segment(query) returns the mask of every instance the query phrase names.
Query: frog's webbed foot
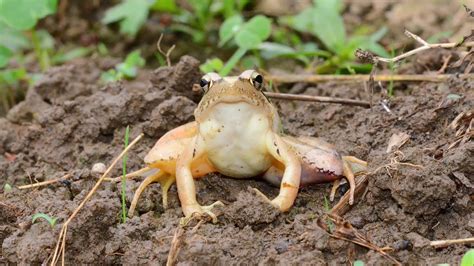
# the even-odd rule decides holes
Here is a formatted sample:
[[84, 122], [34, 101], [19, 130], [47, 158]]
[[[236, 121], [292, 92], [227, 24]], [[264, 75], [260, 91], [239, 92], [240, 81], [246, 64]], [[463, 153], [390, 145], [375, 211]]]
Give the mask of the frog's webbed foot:
[[[354, 172], [357, 173], [366, 170], [367, 166], [367, 162], [359, 159], [353, 156], [342, 156], [343, 170], [343, 174], [349, 182], [350, 189], [349, 190], [349, 204], [352, 205], [354, 201], [355, 183]], [[333, 186], [331, 190], [330, 196], [330, 200], [333, 202], [336, 191], [340, 184], [340, 179], [334, 181]]]
[[206, 217], [210, 217], [213, 223], [217, 223], [217, 215], [212, 212], [212, 209], [217, 206], [224, 206], [224, 205], [221, 201], [217, 201], [210, 205], [204, 206], [197, 204], [195, 204], [186, 206], [182, 206], [184, 212], [186, 216], [180, 220], [180, 225], [184, 226], [188, 224], [192, 219], [196, 218], [202, 220], [200, 219], [205, 219]]
[[168, 191], [171, 186], [175, 181], [175, 176], [171, 175], [160, 170], [156, 169], [156, 172], [146, 177], [144, 181], [140, 185], [134, 195], [128, 214], [129, 217], [132, 217], [134, 213], [137, 204], [140, 196], [146, 187], [150, 184], [154, 182], [159, 182], [161, 186], [162, 191], [162, 195], [163, 205], [166, 209], [168, 205], [168, 199], [167, 195]]
[[273, 203], [266, 195], [256, 188], [252, 188], [252, 189], [256, 194], [256, 195], [269, 204], [273, 206], [278, 208], [278, 206]]
[[252, 188], [252, 189], [256, 194], [259, 197], [264, 201], [269, 204], [278, 209], [281, 209], [282, 204], [284, 204], [284, 197], [280, 196], [277, 197], [272, 200], [269, 199], [266, 195], [256, 188]]

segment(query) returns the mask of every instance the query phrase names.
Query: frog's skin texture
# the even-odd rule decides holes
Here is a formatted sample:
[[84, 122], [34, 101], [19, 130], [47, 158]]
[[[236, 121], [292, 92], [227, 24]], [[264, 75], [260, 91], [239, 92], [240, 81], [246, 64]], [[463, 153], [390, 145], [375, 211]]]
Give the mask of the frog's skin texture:
[[223, 205], [219, 201], [207, 206], [202, 206], [197, 202], [194, 179], [212, 172], [218, 172], [234, 178], [248, 178], [260, 176], [271, 183], [280, 187], [280, 194], [270, 201], [261, 193], [271, 204], [283, 212], [288, 211], [294, 203], [300, 186], [309, 184], [336, 181], [330, 196], [332, 200], [340, 179], [346, 177], [350, 185], [350, 204], [353, 204], [354, 178], [349, 162], [366, 166], [365, 162], [349, 156], [342, 158], [331, 145], [317, 138], [284, 136], [281, 131], [280, 119], [275, 108], [261, 91], [263, 77], [253, 70], [247, 70], [237, 77], [221, 77], [215, 73], [206, 74], [200, 82], [205, 93], [195, 112], [195, 121], [184, 125], [170, 131], [160, 138], [144, 159], [147, 167], [127, 176], [145, 176], [146, 178], [137, 191], [132, 202], [129, 215], [133, 215], [139, 196], [146, 186], [153, 182], [160, 182], [163, 192], [163, 204], [167, 205], [167, 190], [176, 181], [182, 209], [186, 219], [196, 215], [209, 215], [215, 223], [218, 219], [211, 209], [217, 205]]

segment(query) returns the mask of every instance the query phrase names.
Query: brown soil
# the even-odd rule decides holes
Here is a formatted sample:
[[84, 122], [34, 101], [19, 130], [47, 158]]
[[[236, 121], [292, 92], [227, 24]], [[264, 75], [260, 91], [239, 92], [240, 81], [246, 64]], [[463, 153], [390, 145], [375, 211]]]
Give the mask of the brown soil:
[[[97, 176], [91, 173], [92, 166], [99, 162], [107, 164], [122, 151], [125, 126], [130, 125], [132, 138], [144, 131], [145, 137], [130, 151], [128, 165], [130, 172], [143, 166], [142, 159], [157, 139], [167, 131], [192, 120], [199, 94], [189, 89], [199, 79], [198, 60], [185, 56], [175, 66], [141, 74], [137, 80], [102, 85], [99, 80], [100, 72], [111, 65], [106, 60], [77, 62], [52, 69], [39, 84], [28, 91], [27, 99], [9, 112], [7, 118], [0, 119], [0, 155], [0, 181], [0, 188], [8, 183], [15, 188], [0, 194], [0, 263], [27, 264], [40, 264], [48, 261], [62, 224], [95, 183]], [[335, 105], [277, 101], [285, 129], [290, 134], [322, 137], [335, 144], [342, 153], [356, 156], [369, 162], [369, 184], [364, 198], [357, 198], [354, 207], [343, 216], [379, 247], [390, 246], [395, 250], [391, 254], [401, 262], [413, 264], [458, 263], [468, 246], [459, 245], [437, 250], [429, 246], [429, 240], [472, 237], [474, 233], [474, 142], [468, 142], [448, 150], [448, 146], [455, 141], [455, 131], [446, 127], [458, 114], [474, 108], [474, 84], [454, 77], [449, 82], [440, 84], [401, 84], [390, 104], [391, 114], [376, 104], [372, 109]], [[197, 181], [198, 199], [201, 204], [209, 204], [219, 199], [227, 205], [219, 210], [219, 223], [204, 223], [194, 232], [189, 228], [184, 233], [177, 257], [178, 263], [221, 264], [299, 264], [348, 263], [360, 258], [368, 264], [388, 263], [385, 258], [373, 251], [331, 237], [317, 225], [316, 220], [325, 212], [324, 201], [330, 190], [330, 184], [301, 189], [297, 201], [289, 213], [280, 214], [248, 189], [254, 186], [270, 196], [276, 195], [278, 190], [259, 180], [233, 180], [218, 174], [211, 174]], [[70, 225], [67, 238], [66, 261], [71, 264], [162, 264], [166, 262], [174, 232], [182, 215], [175, 187], [170, 190], [170, 208], [162, 209], [160, 184], [152, 184], [143, 194], [138, 207], [139, 216], [120, 224], [120, 184], [105, 183]], [[368, 99], [362, 84], [341, 85], [324, 84], [313, 87], [303, 87], [306, 94]], [[393, 133], [409, 133], [410, 140], [401, 147], [396, 159], [401, 162], [424, 166], [419, 168], [401, 164], [389, 168], [379, 167], [389, 164], [394, 155], [386, 152], [388, 142]], [[17, 190], [16, 186], [59, 177], [72, 172], [70, 181], [30, 190]], [[31, 225], [31, 216], [39, 211], [60, 218], [53, 229], [44, 220]], [[127, 205], [130, 201], [140, 181], [127, 181]], [[465, 97], [458, 100], [451, 100], [446, 97], [454, 93]], [[118, 166], [113, 175], [121, 175]]]

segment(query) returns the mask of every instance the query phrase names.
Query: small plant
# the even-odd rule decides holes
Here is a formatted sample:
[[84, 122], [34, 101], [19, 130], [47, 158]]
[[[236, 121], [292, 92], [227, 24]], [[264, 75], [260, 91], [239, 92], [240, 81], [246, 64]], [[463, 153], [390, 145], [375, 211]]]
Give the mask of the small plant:
[[362, 48], [373, 52], [382, 56], [388, 56], [384, 48], [377, 43], [386, 33], [386, 28], [383, 28], [369, 36], [365, 35], [361, 32], [350, 37], [347, 36], [346, 31], [340, 11], [342, 5], [341, 0], [319, 0], [314, 2], [313, 7], [307, 9], [295, 16], [282, 17], [278, 22], [285, 24], [298, 31], [312, 34], [319, 39], [329, 53], [330, 52], [329, 56], [321, 55], [326, 58], [324, 63], [317, 67], [316, 71], [319, 73], [341, 73], [345, 71], [350, 73], [361, 72], [370, 72], [371, 64], [361, 65], [354, 62], [355, 58], [354, 53], [357, 48]]
[[[125, 154], [122, 159], [122, 168], [123, 172], [121, 186], [121, 196], [122, 204], [121, 202], [122, 208], [122, 223], [126, 222], [127, 215], [126, 206], [126, 176], [127, 172], [126, 167], [128, 156]], [[129, 140], [129, 127], [128, 125], [125, 132], [124, 145], [124, 149], [128, 148]]]
[[203, 43], [213, 38], [208, 38], [218, 26], [220, 23], [219, 19], [222, 18], [228, 19], [234, 16], [240, 15], [245, 7], [250, 1], [246, 0], [189, 0], [188, 2], [192, 9], [192, 12], [185, 9], [180, 9], [174, 17], [175, 23], [169, 27], [171, 30], [185, 33], [191, 35], [195, 43]]
[[248, 51], [258, 49], [262, 42], [270, 36], [271, 32], [271, 20], [263, 15], [259, 15], [252, 18], [245, 23], [240, 15], [236, 15], [227, 19], [222, 25], [219, 31], [219, 46], [223, 46], [228, 42], [232, 41], [236, 44], [238, 48], [231, 57], [225, 64], [217, 59], [212, 59], [204, 64], [201, 69], [207, 72], [215, 70], [222, 76], [227, 76], [235, 66]]
[[[394, 95], [394, 83], [393, 79], [390, 79], [387, 89], [387, 94], [389, 97], [393, 97]], [[391, 62], [392, 63], [389, 63], [390, 74], [393, 75], [395, 74], [395, 63]], [[396, 50], [392, 49], [390, 55], [393, 58], [395, 55], [395, 51]]]
[[[5, 67], [9, 60], [18, 50], [30, 48], [30, 41], [33, 46], [36, 56], [43, 70], [49, 66], [49, 59], [46, 53], [42, 48], [45, 34], [44, 31], [37, 31], [34, 29], [39, 19], [55, 13], [57, 9], [57, 0], [20, 0], [16, 1], [0, 0], [0, 22], [5, 25], [0, 25], [2, 29], [2, 33], [5, 34], [3, 38], [7, 39], [7, 42], [3, 42], [0, 45], [0, 67]], [[29, 39], [22, 34], [22, 31], [29, 31]]]
[[54, 217], [50, 217], [49, 215], [42, 213], [37, 213], [33, 215], [32, 219], [32, 223], [35, 223], [36, 220], [40, 218], [45, 220], [49, 223], [52, 228], [54, 227], [58, 218]]
[[103, 19], [102, 18], [102, 23], [107, 24], [119, 22], [120, 28], [120, 32], [134, 37], [138, 31], [143, 25], [145, 23], [149, 13], [150, 8], [153, 6], [154, 1], [146, 0], [124, 0], [119, 4], [107, 10]]
[[353, 266], [364, 266], [365, 265], [363, 261], [361, 260], [356, 260], [355, 262], [354, 260]]
[[138, 68], [145, 66], [145, 59], [142, 58], [139, 50], [136, 50], [127, 55], [126, 59], [120, 64], [116, 65], [114, 69], [111, 69], [106, 72], [102, 73], [101, 79], [107, 82], [117, 81], [123, 79], [132, 79], [137, 76]]
[[[330, 232], [331, 234], [334, 230], [334, 228], [335, 226], [332, 220], [328, 218], [327, 217], [327, 221], [326, 222]], [[331, 212], [330, 211], [329, 202], [325, 195], [324, 198], [324, 207], [327, 213]]]
[[461, 266], [470, 266], [474, 265], [474, 249], [469, 249], [463, 257], [461, 261]]
[[12, 190], [12, 186], [10, 184], [6, 183], [4, 186], [4, 192], [8, 192]]

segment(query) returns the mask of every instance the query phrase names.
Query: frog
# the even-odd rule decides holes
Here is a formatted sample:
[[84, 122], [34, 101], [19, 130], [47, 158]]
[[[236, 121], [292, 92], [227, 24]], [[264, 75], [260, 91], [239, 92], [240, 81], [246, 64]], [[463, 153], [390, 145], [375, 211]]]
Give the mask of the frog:
[[159, 182], [161, 186], [163, 205], [166, 209], [168, 202], [168, 190], [176, 182], [179, 200], [185, 219], [193, 217], [210, 217], [215, 224], [218, 216], [212, 211], [215, 207], [224, 205], [220, 200], [206, 206], [198, 204], [196, 194], [195, 179], [201, 178], [211, 173], [219, 173], [224, 176], [239, 179], [259, 177], [274, 185], [279, 187], [279, 194], [272, 200], [254, 187], [255, 192], [267, 202], [282, 212], [288, 212], [296, 200], [300, 187], [327, 182], [334, 182], [330, 195], [331, 202], [342, 179], [346, 179], [349, 184], [349, 205], [354, 203], [355, 178], [352, 165], [356, 164], [366, 168], [368, 163], [353, 156], [341, 156], [332, 145], [322, 139], [308, 136], [291, 136], [284, 133], [281, 120], [276, 108], [264, 93], [264, 77], [256, 70], [246, 70], [239, 75], [222, 77], [218, 74], [213, 72], [205, 74], [199, 82], [203, 95], [194, 112], [195, 120], [171, 130], [162, 136], [143, 159], [147, 166], [126, 176], [130, 177], [141, 176], [145, 178], [134, 195], [129, 211], [129, 216], [133, 216], [140, 195], [150, 183]]

